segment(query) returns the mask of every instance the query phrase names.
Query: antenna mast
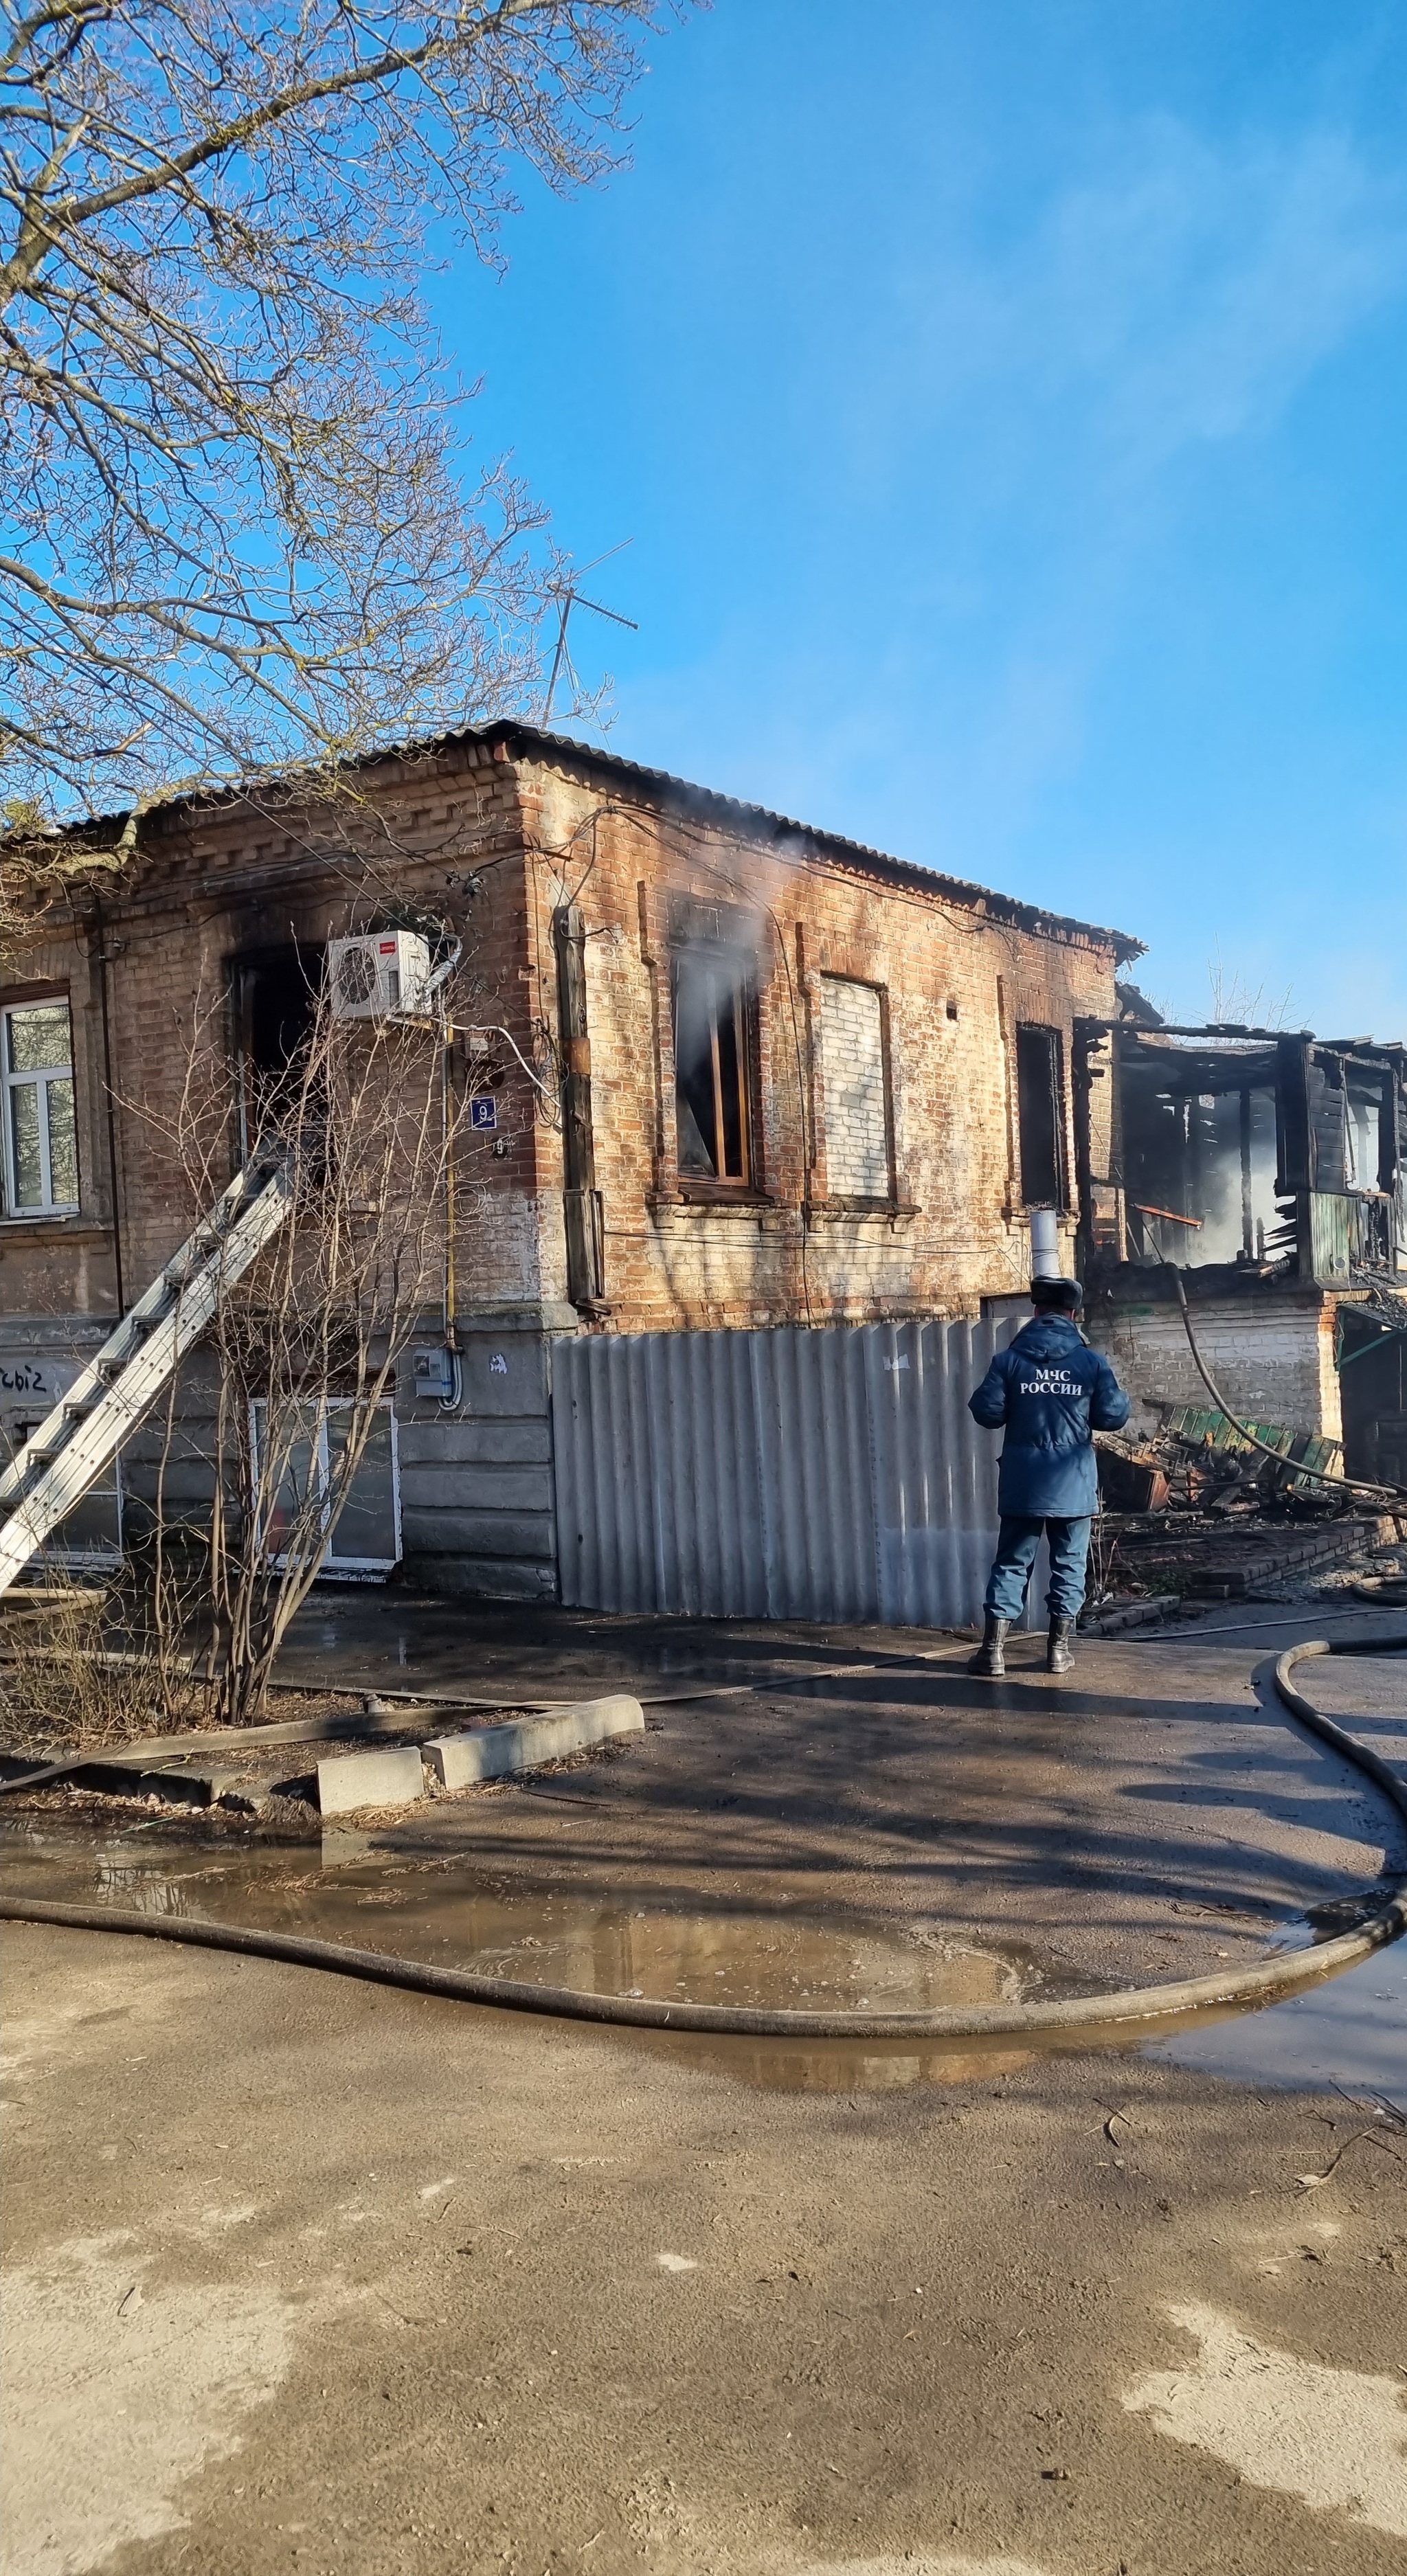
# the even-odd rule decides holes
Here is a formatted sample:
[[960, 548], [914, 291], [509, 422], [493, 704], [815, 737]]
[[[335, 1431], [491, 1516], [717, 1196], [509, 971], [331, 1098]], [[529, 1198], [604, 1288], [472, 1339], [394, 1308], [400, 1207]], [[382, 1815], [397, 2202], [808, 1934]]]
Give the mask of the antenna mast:
[[639, 632], [637, 622], [584, 596], [577, 587], [579, 580], [632, 543], [634, 539], [626, 539], [568, 578], [548, 584], [548, 592], [558, 601], [558, 631], [552, 666], [540, 721], [545, 729], [550, 722], [554, 694], [564, 663], [574, 679], [567, 644], [569, 619], [573, 607], [579, 606], [634, 631]]

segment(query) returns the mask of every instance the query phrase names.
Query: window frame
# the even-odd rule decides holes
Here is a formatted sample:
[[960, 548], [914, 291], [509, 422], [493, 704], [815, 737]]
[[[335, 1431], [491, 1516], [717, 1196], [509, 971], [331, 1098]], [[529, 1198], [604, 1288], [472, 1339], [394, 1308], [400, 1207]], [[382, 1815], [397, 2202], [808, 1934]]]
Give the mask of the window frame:
[[[81, 1175], [78, 1140], [77, 1095], [71, 995], [66, 986], [26, 992], [0, 1002], [0, 1162], [4, 1220], [14, 1223], [34, 1223], [81, 1214]], [[13, 1068], [11, 1027], [15, 1017], [24, 1011], [61, 1009], [65, 1012], [68, 1034], [67, 1064], [16, 1072]], [[39, 1140], [44, 1198], [20, 1205], [15, 1161], [14, 1096], [19, 1090], [32, 1087], [36, 1090], [39, 1112]], [[49, 1091], [54, 1083], [68, 1082], [73, 1113], [75, 1196], [59, 1200], [54, 1196]]]
[[[358, 1399], [326, 1395], [303, 1400], [317, 1407], [317, 1434], [309, 1449], [316, 1471], [320, 1525], [324, 1540], [316, 1580], [370, 1581], [385, 1578], [404, 1560], [398, 1415], [394, 1398], [380, 1397], [372, 1410], [389, 1415], [392, 1507], [396, 1554], [392, 1558], [343, 1555], [337, 1551], [337, 1539], [341, 1521], [328, 1539], [327, 1527], [330, 1514], [329, 1417], [335, 1412], [351, 1411]], [[268, 1410], [268, 1397], [254, 1397], [248, 1406], [251, 1455], [256, 1484], [262, 1471], [260, 1462]], [[283, 1571], [291, 1560], [286, 1552], [268, 1549], [263, 1534], [259, 1540], [259, 1552], [272, 1569]]]
[[[759, 1031], [757, 978], [750, 947], [741, 937], [733, 941], [720, 931], [699, 933], [691, 908], [683, 908], [670, 930], [670, 1000], [675, 1102], [675, 1161], [677, 1185], [682, 1198], [706, 1203], [757, 1199], [763, 1196], [757, 1082]], [[742, 1174], [697, 1173], [685, 1169], [679, 1154], [678, 1113], [680, 1086], [678, 1041], [681, 974], [690, 963], [728, 977], [732, 985], [734, 1042], [738, 1060], [738, 1107]], [[716, 1120], [722, 1122], [723, 1106], [718, 1030], [722, 1016], [713, 1012], [713, 1060]], [[728, 919], [718, 906], [696, 908], [712, 922]]]
[[[60, 1522], [36, 1552], [32, 1562], [40, 1566], [50, 1565], [65, 1571], [115, 1571], [121, 1567], [125, 1558], [124, 1521], [125, 1496], [121, 1465], [121, 1454], [118, 1450], [73, 1507], [76, 1512], [96, 1501], [112, 1504], [115, 1537], [111, 1543], [104, 1540], [65, 1542], [62, 1534], [66, 1523]], [[0, 1434], [0, 1456], [9, 1464], [37, 1432], [46, 1416], [42, 1415], [31, 1420], [19, 1416], [5, 1423]]]

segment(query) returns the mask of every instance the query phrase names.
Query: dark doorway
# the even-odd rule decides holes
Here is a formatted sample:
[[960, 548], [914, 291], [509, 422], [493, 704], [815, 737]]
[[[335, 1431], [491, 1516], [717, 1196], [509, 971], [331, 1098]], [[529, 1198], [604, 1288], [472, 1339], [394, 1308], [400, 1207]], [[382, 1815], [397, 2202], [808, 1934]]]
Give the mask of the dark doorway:
[[249, 1071], [274, 1077], [288, 1070], [305, 1050], [312, 1035], [324, 973], [324, 949], [291, 944], [242, 956], [235, 963], [236, 993], [240, 1053]]
[[1066, 1206], [1063, 1063], [1060, 1031], [1037, 1025], [1020, 1025], [1017, 1030], [1017, 1076], [1022, 1200], [1026, 1206], [1062, 1209]]

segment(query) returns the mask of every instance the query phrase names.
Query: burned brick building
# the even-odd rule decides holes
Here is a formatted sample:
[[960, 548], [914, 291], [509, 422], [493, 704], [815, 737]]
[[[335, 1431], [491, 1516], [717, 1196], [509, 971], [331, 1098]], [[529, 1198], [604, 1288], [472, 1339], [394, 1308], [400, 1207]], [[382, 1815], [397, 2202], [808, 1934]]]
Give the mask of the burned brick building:
[[[839, 1534], [877, 1454], [872, 1405], [904, 1387], [939, 1445], [873, 1505], [876, 1550], [908, 1563], [961, 1523], [963, 1565], [977, 1564], [993, 1500], [959, 1400], [968, 1344], [945, 1345], [943, 1401], [918, 1394], [933, 1318], [1006, 1333], [1029, 1274], [1031, 1211], [1054, 1212], [1065, 1266], [1089, 1271], [1093, 1329], [1147, 1407], [1197, 1392], [1160, 1261], [1188, 1261], [1196, 1313], [1232, 1400], [1314, 1430], [1339, 1427], [1337, 1359], [1354, 1333], [1377, 1344], [1370, 1283], [1403, 1272], [1401, 1052], [1247, 1032], [1163, 1030], [1116, 980], [1140, 944], [520, 724], [502, 723], [361, 763], [341, 794], [310, 803], [296, 788], [172, 799], [120, 832], [121, 817], [66, 836], [65, 898], [36, 910], [5, 971], [5, 1196], [0, 1228], [0, 1414], [13, 1446], [90, 1360], [200, 1216], [172, 1145], [196, 1052], [218, 1130], [212, 1189], [245, 1166], [252, 1099], [299, 1052], [313, 997], [351, 966], [385, 1002], [387, 1082], [393, 1082], [400, 966], [418, 948], [457, 960], [445, 1007], [446, 1082], [470, 1107], [443, 1191], [443, 1301], [420, 1318], [375, 1444], [376, 1487], [330, 1544], [329, 1572], [382, 1575], [398, 1564], [434, 1586], [547, 1598], [564, 1582], [563, 1496], [593, 1479], [598, 1517], [623, 1484], [652, 1489], [648, 1445], [703, 1403], [721, 1523], [743, 1398], [793, 1452], [845, 1435], [823, 1477]], [[766, 1376], [787, 1334], [880, 1323], [891, 1333], [868, 1395], [823, 1390], [825, 1352], [790, 1356], [791, 1393]], [[87, 1495], [69, 1537], [109, 1551], [142, 1484], [140, 1442]], [[572, 1355], [598, 1350], [633, 1430], [582, 1422]], [[329, 1386], [318, 1442], [335, 1445], [338, 1392]], [[573, 1545], [587, 1546], [586, 1507], [572, 1501]], [[82, 867], [121, 844], [122, 866]]]
[[[1080, 1157], [1108, 1160], [1100, 1094], [1081, 1143], [1071, 1079], [1079, 1028], [1116, 1016], [1115, 978], [1139, 944], [526, 727], [506, 723], [364, 764], [347, 799], [304, 811], [294, 794], [174, 800], [143, 817], [119, 874], [71, 872], [69, 900], [40, 914], [5, 975], [6, 1197], [0, 1232], [0, 1389], [10, 1434], [24, 1433], [180, 1242], [194, 1217], [168, 1146], [197, 1026], [228, 1087], [226, 1170], [240, 1168], [249, 1084], [295, 1050], [331, 939], [416, 922], [451, 926], [464, 951], [452, 1001], [456, 1082], [475, 1088], [474, 1123], [455, 1158], [451, 1313], [426, 1317], [423, 1339], [453, 1344], [462, 1394], [452, 1415], [405, 1371], [395, 1402], [395, 1548], [427, 1579], [535, 1594], [552, 1584], [551, 1354], [564, 1338], [971, 1315], [1025, 1282], [1030, 1204], [1055, 1207], [1073, 1259]], [[86, 1506], [92, 1527], [113, 1527], [118, 1498], [105, 1489]]]

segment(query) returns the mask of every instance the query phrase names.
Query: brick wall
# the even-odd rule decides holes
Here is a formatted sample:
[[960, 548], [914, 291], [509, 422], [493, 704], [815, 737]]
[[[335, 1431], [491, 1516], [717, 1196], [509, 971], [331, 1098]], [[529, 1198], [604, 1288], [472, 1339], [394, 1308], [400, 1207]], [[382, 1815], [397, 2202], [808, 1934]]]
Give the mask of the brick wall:
[[[1193, 1329], [1210, 1373], [1239, 1416], [1342, 1438], [1339, 1380], [1334, 1359], [1337, 1300], [1317, 1292], [1271, 1288], [1264, 1295], [1198, 1300], [1192, 1306]], [[1154, 1427], [1162, 1406], [1209, 1404], [1211, 1400], [1195, 1366], [1177, 1305], [1129, 1298], [1093, 1309], [1087, 1327], [1089, 1340], [1107, 1353], [1123, 1385], [1135, 1399], [1134, 1429]]]
[[884, 998], [874, 986], [826, 974], [821, 980], [821, 1067], [826, 1099], [826, 1148], [828, 1181], [836, 1196], [886, 1201], [891, 1195]]
[[[607, 1309], [595, 1327], [625, 1331], [976, 1312], [983, 1296], [1020, 1288], [1029, 1274], [1027, 1229], [1020, 1201], [1014, 1095], [1015, 1026], [1022, 1019], [1059, 1027], [1070, 1062], [1074, 1018], [1113, 1013], [1113, 948], [1075, 935], [1031, 931], [923, 886], [887, 885], [802, 834], [761, 839], [704, 807], [674, 806], [651, 786], [608, 786], [562, 760], [519, 763], [527, 855], [529, 932], [540, 1016], [555, 1019], [556, 983], [549, 927], [554, 904], [575, 898], [584, 916], [597, 1181], [604, 1203]], [[757, 998], [755, 1110], [760, 1191], [725, 1204], [701, 1199], [680, 1183], [674, 1101], [671, 918], [683, 901], [745, 921]], [[825, 1044], [826, 994], [853, 983], [882, 994], [891, 1081], [893, 1196], [888, 1208], [856, 1208], [855, 1113], [831, 1098], [838, 1063], [842, 1092], [855, 1070]], [[555, 1138], [539, 1135], [539, 1168], [549, 1174]], [[1106, 1085], [1095, 1087], [1095, 1120], [1107, 1117]], [[1095, 1129], [1095, 1168], [1104, 1169], [1105, 1137]], [[1073, 1169], [1073, 1128], [1066, 1098], [1067, 1157]]]

